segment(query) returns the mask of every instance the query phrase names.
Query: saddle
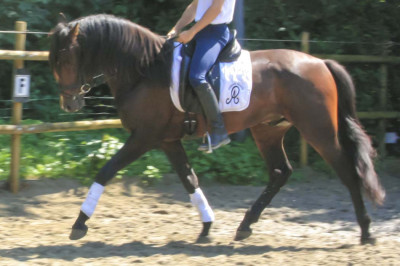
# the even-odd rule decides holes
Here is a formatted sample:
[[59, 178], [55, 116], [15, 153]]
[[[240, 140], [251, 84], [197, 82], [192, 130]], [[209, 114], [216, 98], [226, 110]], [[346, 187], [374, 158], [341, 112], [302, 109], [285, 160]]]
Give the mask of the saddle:
[[[188, 79], [188, 75], [190, 63], [195, 49], [195, 43], [196, 42], [192, 41], [182, 47], [181, 51], [182, 61], [180, 71], [179, 96], [180, 102], [182, 107], [186, 113], [202, 114], [203, 112], [202, 107], [200, 103], [194, 90], [190, 84]], [[220, 85], [220, 75], [219, 62], [231, 62], [235, 61], [239, 58], [242, 49], [236, 37], [237, 33], [236, 30], [231, 30], [229, 40], [227, 44], [220, 53], [218, 57], [216, 62], [207, 74], [206, 78], [212, 87], [218, 99], [219, 99]]]

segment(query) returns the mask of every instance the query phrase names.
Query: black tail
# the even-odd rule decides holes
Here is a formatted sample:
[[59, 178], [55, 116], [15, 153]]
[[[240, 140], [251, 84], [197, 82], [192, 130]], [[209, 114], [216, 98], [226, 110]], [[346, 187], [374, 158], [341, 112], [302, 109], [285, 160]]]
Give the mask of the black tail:
[[374, 169], [373, 160], [376, 155], [370, 139], [364, 131], [356, 115], [355, 98], [355, 88], [350, 76], [343, 66], [332, 60], [324, 60], [325, 63], [334, 77], [337, 86], [338, 94], [338, 110], [339, 132], [339, 139], [342, 146], [353, 161], [354, 161], [357, 173], [361, 181], [363, 187], [368, 197], [374, 202], [381, 205], [383, 203], [385, 196], [385, 192]]

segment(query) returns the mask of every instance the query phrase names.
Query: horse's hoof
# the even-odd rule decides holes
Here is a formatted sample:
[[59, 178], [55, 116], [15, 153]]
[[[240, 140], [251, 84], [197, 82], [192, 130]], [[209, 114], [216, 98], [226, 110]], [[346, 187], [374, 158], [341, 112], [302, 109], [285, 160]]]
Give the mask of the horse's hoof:
[[77, 240], [82, 238], [86, 235], [88, 231], [88, 227], [86, 225], [82, 224], [78, 226], [80, 227], [74, 225], [72, 228], [69, 238], [71, 240]]
[[202, 237], [208, 236], [209, 235], [209, 231], [211, 227], [212, 223], [213, 222], [203, 222], [203, 228], [201, 233], [200, 234], [199, 238]]
[[245, 239], [251, 236], [252, 232], [252, 231], [250, 228], [246, 230], [237, 230], [236, 235], [234, 239], [236, 241], [244, 240]]
[[197, 238], [196, 243], [202, 244], [206, 243], [210, 243], [212, 242], [212, 238], [209, 236], [203, 236], [201, 235]]
[[361, 237], [361, 245], [367, 245], [365, 244], [375, 245], [376, 243], [376, 238], [372, 237]]

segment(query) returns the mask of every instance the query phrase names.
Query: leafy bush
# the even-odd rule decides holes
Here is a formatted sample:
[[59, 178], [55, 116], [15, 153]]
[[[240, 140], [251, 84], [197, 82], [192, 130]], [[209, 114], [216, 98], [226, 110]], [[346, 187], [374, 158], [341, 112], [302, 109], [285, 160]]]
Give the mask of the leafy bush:
[[[118, 129], [108, 129], [95, 131], [54, 133], [32, 134], [22, 135], [21, 164], [20, 172], [22, 177], [32, 179], [44, 177], [50, 178], [67, 177], [75, 178], [85, 183], [90, 183], [101, 168], [122, 146], [128, 136], [125, 131]], [[189, 158], [197, 174], [207, 179], [234, 184], [253, 184], [264, 183], [267, 178], [264, 164], [252, 140], [248, 138], [244, 143], [233, 143], [216, 151], [209, 156], [197, 151], [198, 141], [186, 141], [185, 145]], [[126, 168], [118, 172], [117, 178], [124, 176], [137, 176], [145, 183], [151, 184], [162, 178], [163, 174], [171, 173], [172, 169], [164, 153], [156, 149], [147, 153]], [[10, 136], [0, 134], [0, 144], [2, 148], [0, 152], [0, 179], [7, 179], [9, 175], [10, 159]], [[24, 121], [30, 124], [40, 121]]]
[[[85, 183], [90, 183], [101, 168], [123, 144], [128, 135], [124, 131], [116, 129], [105, 130], [82, 132], [48, 133], [23, 135], [22, 139], [21, 162], [20, 172], [22, 177], [32, 179], [44, 177], [48, 178], [69, 177], [75, 178]], [[164, 154], [157, 151], [151, 151], [125, 169], [119, 171], [116, 177], [129, 176], [137, 176], [147, 183], [151, 183], [162, 177], [162, 174], [170, 172], [171, 168]], [[0, 135], [0, 144], [2, 148], [0, 151], [0, 179], [7, 179], [9, 175], [10, 161], [10, 136], [4, 135]]]
[[[250, 50], [280, 48], [301, 49], [298, 41], [302, 31], [308, 31], [313, 41], [310, 48], [311, 53], [380, 55], [385, 52], [389, 55], [398, 55], [400, 51], [400, 24], [398, 20], [400, 13], [400, 6], [396, 1], [368, 0], [329, 1], [311, 0], [306, 1], [290, 0], [282, 1], [244, 1], [244, 10], [246, 33], [246, 38], [283, 40], [281, 42], [269, 41], [246, 41], [245, 48]], [[121, 130], [102, 130], [96, 131], [26, 135], [22, 137], [23, 145], [21, 171], [22, 176], [31, 178], [69, 176], [87, 182], [91, 181], [93, 177], [128, 136]], [[26, 1], [2, 0], [0, 14], [1, 30], [12, 30], [16, 20], [27, 21], [29, 30], [40, 31], [48, 31], [56, 25], [59, 11], [65, 13], [68, 18], [72, 19], [91, 14], [106, 13], [124, 17], [163, 35], [173, 26], [189, 2], [185, 0], [121, 0], [117, 1], [99, 0], [84, 1], [36, 0]], [[250, 184], [265, 183], [267, 178], [265, 167], [250, 137], [243, 143], [233, 143], [216, 151], [211, 157], [196, 151], [197, 141], [184, 142], [193, 166], [199, 176], [224, 182], [239, 184]], [[66, 115], [59, 109], [56, 85], [46, 62], [29, 62], [24, 63], [32, 74], [31, 95], [34, 100], [24, 105], [24, 119], [35, 119], [47, 122], [77, 120], [90, 117], [99, 117], [89, 113]], [[378, 110], [379, 67], [375, 64], [347, 64], [348, 68], [356, 84], [358, 109], [363, 111]], [[144, 182], [151, 183], [160, 178], [162, 174], [170, 172], [171, 168], [164, 155], [158, 151], [151, 151], [127, 168], [119, 172], [118, 175], [140, 176]], [[0, 118], [10, 116], [11, 81], [12, 61], [0, 61]], [[400, 78], [397, 65], [391, 65], [388, 70], [389, 99], [387, 109], [400, 111], [400, 94], [397, 88]], [[0, 135], [0, 179], [6, 179], [9, 175], [10, 151], [10, 136]], [[49, 40], [46, 35], [28, 34], [26, 50], [49, 50]], [[297, 130], [290, 130], [284, 140], [289, 159], [296, 160], [299, 156]], [[13, 49], [14, 35], [0, 33], [0, 49]], [[329, 172], [329, 168], [321, 160], [319, 156], [312, 153], [309, 161], [313, 167]], [[377, 127], [375, 121], [362, 121], [369, 133], [374, 134]], [[399, 125], [388, 120], [397, 131]], [[0, 124], [9, 124], [1, 120]]]
[[[77, 179], [86, 184], [92, 182], [95, 175], [122, 146], [128, 135], [123, 129], [108, 129], [93, 131], [32, 134], [26, 134], [22, 136], [21, 164], [20, 171], [22, 178], [35, 179], [43, 177], [50, 178], [68, 177]], [[243, 143], [234, 142], [215, 151], [210, 156], [196, 150], [200, 141], [183, 141], [190, 161], [197, 175], [203, 179], [232, 184], [254, 185], [265, 184], [269, 181], [265, 165], [251, 137], [247, 137]], [[160, 180], [164, 174], [173, 172], [171, 166], [163, 152], [156, 150], [152, 150], [130, 165], [117, 173], [116, 178], [124, 176], [132, 176], [138, 178], [145, 184], [152, 184]], [[10, 159], [10, 135], [0, 135], [0, 179], [7, 179], [9, 175]], [[31, 124], [40, 123], [40, 121], [28, 120], [23, 124]]]
[[235, 142], [220, 148], [212, 153], [211, 155], [207, 155], [201, 152], [197, 151], [198, 141], [189, 142], [185, 145], [190, 161], [198, 175], [206, 179], [225, 183], [236, 184], [266, 184], [268, 179], [265, 164], [258, 152], [257, 148], [251, 138], [247, 138], [245, 142], [241, 143]]

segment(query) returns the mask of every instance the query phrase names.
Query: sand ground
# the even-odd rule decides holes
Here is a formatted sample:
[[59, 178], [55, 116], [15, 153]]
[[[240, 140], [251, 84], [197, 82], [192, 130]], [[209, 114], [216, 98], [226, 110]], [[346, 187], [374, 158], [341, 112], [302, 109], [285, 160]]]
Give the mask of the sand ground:
[[0, 265], [221, 265], [400, 265], [400, 175], [386, 174], [380, 177], [387, 191], [386, 205], [376, 208], [367, 202], [369, 213], [373, 221], [370, 229], [377, 239], [376, 245], [359, 245], [360, 234], [348, 192], [337, 178], [311, 177], [304, 181], [291, 182], [276, 196], [270, 207], [265, 210], [259, 222], [253, 225], [253, 235], [244, 241], [233, 241], [235, 232], [246, 210], [261, 192], [263, 187], [210, 184], [202, 187], [216, 215], [216, 220], [212, 228], [210, 243], [196, 243], [197, 236], [201, 229], [201, 223], [183, 188], [173, 174], [154, 187], [140, 187], [134, 179], [124, 179], [108, 185], [95, 213], [88, 223], [89, 231], [86, 237], [77, 241], [68, 240], [70, 229], [89, 188], [69, 179], [24, 181], [21, 192], [15, 195], [5, 190], [0, 190]]

